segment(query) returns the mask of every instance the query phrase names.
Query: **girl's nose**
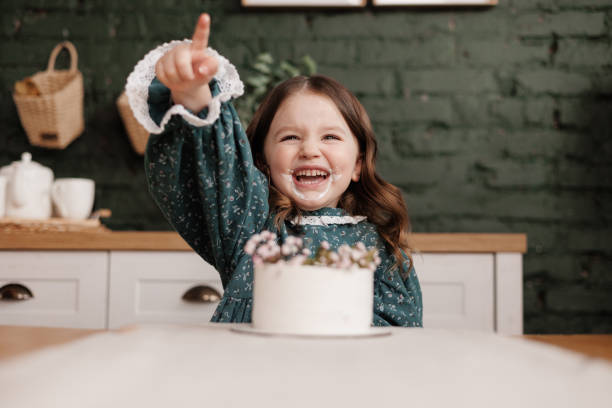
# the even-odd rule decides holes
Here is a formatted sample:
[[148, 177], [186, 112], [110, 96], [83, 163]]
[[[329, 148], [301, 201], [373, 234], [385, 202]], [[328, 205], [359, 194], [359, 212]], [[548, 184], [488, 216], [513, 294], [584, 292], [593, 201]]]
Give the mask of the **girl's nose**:
[[315, 158], [319, 156], [320, 154], [319, 150], [316, 144], [308, 141], [305, 141], [305, 142], [301, 144], [300, 153], [300, 157], [303, 158]]

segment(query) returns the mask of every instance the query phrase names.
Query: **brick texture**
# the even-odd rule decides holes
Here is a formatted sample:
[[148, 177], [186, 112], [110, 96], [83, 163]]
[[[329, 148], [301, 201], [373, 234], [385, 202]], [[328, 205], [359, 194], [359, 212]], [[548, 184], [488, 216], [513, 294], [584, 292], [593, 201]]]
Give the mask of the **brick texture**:
[[[31, 151], [35, 160], [54, 169], [56, 177], [88, 176], [96, 180], [96, 208], [111, 208], [114, 214], [107, 222], [111, 229], [157, 230], [170, 228], [147, 193], [142, 160], [131, 148], [114, 104], [132, 67], [149, 49], [165, 41], [190, 37], [198, 12], [209, 11], [213, 18], [211, 45], [232, 60], [244, 76], [249, 64], [258, 53], [269, 51], [278, 59], [297, 59], [308, 53], [317, 61], [321, 72], [339, 79], [360, 98], [370, 115], [380, 142], [379, 173], [403, 190], [415, 232], [519, 232], [528, 234], [528, 252], [524, 258], [525, 332], [530, 333], [612, 333], [612, 72], [612, 3], [608, 0], [507, 0], [492, 8], [379, 9], [371, 5], [357, 10], [246, 10], [238, 0], [27, 0], [0, 1], [0, 121], [0, 166], [17, 159], [22, 151]], [[52, 46], [65, 39], [72, 41], [79, 51], [79, 66], [85, 77], [86, 131], [65, 150], [57, 151], [29, 146], [10, 94], [14, 82], [45, 68]], [[67, 57], [58, 57], [58, 68], [67, 67]]]

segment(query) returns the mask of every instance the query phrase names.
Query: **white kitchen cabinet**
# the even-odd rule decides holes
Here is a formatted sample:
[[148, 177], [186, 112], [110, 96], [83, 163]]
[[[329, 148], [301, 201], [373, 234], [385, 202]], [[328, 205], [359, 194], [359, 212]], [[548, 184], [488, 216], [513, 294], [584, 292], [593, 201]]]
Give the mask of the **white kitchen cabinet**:
[[[210, 287], [222, 294], [223, 290], [217, 271], [193, 252], [175, 251], [112, 251], [110, 258], [109, 329], [140, 322], [167, 322], [197, 324], [208, 322], [218, 303], [188, 303], [181, 298], [191, 288], [201, 285]], [[415, 266], [423, 292], [424, 326], [432, 328], [457, 328], [515, 333], [522, 333], [522, 284], [496, 287], [497, 276], [498, 254], [447, 254], [427, 253], [414, 256]], [[512, 299], [515, 307], [505, 312], [504, 316], [514, 316], [515, 324], [501, 330], [497, 323], [500, 319], [497, 308], [497, 300]], [[511, 282], [510, 276], [516, 276], [515, 282], [522, 282], [521, 264], [503, 271], [506, 282]]]
[[461, 254], [428, 253], [412, 255], [421, 287], [423, 299], [423, 327], [434, 328], [446, 328], [491, 331], [507, 334], [523, 334], [522, 281], [522, 258], [520, 254], [506, 253], [480, 254]]
[[[203, 261], [195, 252], [175, 251], [111, 251], [110, 256], [109, 326], [111, 329], [135, 323], [174, 323], [201, 324], [209, 322], [219, 302], [214, 300], [215, 291], [222, 296], [223, 290], [218, 272], [210, 265]], [[199, 301], [182, 299], [189, 290], [200, 291]]]
[[413, 256], [414, 263], [422, 290], [424, 315], [423, 320], [424, 327], [437, 328], [454, 328], [477, 329], [494, 331], [494, 256], [490, 254], [426, 254]]
[[[3, 299], [0, 303], [0, 324], [9, 325], [63, 327], [100, 329], [106, 327], [108, 275], [108, 257], [106, 252], [94, 251], [1, 251], [0, 256], [0, 287], [4, 294]], [[21, 300], [7, 299], [10, 285], [18, 286], [22, 291], [31, 293], [32, 298]]]
[[[221, 296], [223, 292], [218, 273], [192, 250], [128, 250], [66, 251], [46, 250], [12, 251], [2, 250], [0, 254], [0, 287], [10, 283], [18, 283], [28, 287], [34, 294], [33, 299], [22, 301], [0, 301], [0, 325], [21, 325], [96, 328], [116, 328], [130, 324], [167, 322], [171, 323], [202, 324], [208, 322], [218, 303], [209, 298], [214, 289]], [[463, 253], [425, 253], [412, 255], [423, 293], [424, 327], [492, 331], [505, 334], [523, 334], [522, 252]], [[182, 300], [187, 291], [200, 287], [199, 304]]]

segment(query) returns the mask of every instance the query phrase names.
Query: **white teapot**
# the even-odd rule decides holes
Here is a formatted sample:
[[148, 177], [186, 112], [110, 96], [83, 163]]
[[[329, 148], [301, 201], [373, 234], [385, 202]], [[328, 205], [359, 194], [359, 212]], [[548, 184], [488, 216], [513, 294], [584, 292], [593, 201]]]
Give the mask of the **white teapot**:
[[32, 155], [28, 152], [24, 152], [21, 157], [21, 161], [16, 161], [9, 165], [5, 166], [0, 169], [0, 175], [4, 176], [8, 179], [6, 195], [6, 216], [9, 217], [33, 219], [46, 219], [51, 217], [52, 211], [51, 197], [50, 192], [54, 177], [53, 171], [49, 168], [32, 161]]

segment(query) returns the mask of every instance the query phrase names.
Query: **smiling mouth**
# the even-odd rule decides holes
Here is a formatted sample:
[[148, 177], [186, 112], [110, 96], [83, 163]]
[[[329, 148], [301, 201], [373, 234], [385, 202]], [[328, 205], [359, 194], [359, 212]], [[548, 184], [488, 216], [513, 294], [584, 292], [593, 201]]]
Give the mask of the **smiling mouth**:
[[301, 170], [293, 172], [293, 178], [296, 184], [306, 186], [314, 186], [319, 184], [325, 181], [329, 178], [330, 174], [326, 171], [315, 169], [317, 170]]

